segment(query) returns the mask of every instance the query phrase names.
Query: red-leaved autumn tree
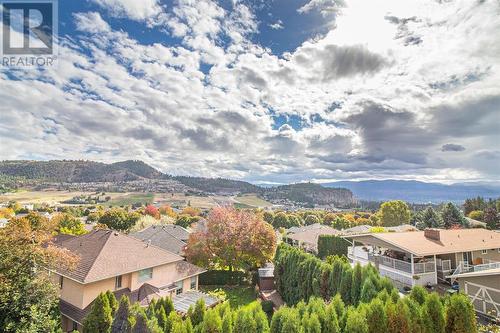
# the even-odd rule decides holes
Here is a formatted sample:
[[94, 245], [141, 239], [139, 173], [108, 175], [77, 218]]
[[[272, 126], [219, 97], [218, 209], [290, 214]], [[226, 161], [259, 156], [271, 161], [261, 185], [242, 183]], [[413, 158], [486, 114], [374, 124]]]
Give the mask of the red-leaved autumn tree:
[[261, 216], [249, 211], [244, 211], [229, 207], [217, 207], [211, 211], [203, 228], [190, 235], [185, 253], [189, 262], [208, 268], [227, 269], [246, 269], [258, 267], [272, 259], [276, 249], [276, 236], [272, 226], [265, 222]]
[[159, 209], [152, 205], [147, 205], [144, 210], [144, 214], [147, 215], [149, 215], [157, 219], [161, 218], [160, 217], [160, 214]]

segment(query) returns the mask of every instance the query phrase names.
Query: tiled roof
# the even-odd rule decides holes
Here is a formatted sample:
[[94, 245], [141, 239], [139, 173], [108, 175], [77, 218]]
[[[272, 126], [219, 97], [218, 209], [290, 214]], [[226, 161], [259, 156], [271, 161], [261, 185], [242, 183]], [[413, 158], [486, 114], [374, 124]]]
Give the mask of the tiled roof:
[[337, 235], [341, 234], [341, 232], [333, 228], [326, 226], [321, 225], [318, 227], [312, 228], [286, 235], [288, 238], [306, 243], [312, 244], [316, 245], [320, 235]]
[[127, 236], [117, 232], [108, 230], [96, 230], [87, 234], [72, 238], [54, 242], [58, 246], [65, 248], [79, 256], [79, 260], [76, 269], [70, 271], [66, 270], [58, 270], [59, 273], [77, 281], [81, 283], [88, 283], [143, 269], [184, 260], [181, 256], [171, 253], [153, 245], [149, 245], [135, 238]]
[[156, 226], [151, 226], [141, 231], [132, 233], [129, 235], [146, 242], [150, 241], [152, 245], [154, 245], [168, 251], [178, 254], [182, 255], [184, 252], [184, 248], [186, 245], [185, 239], [186, 241], [189, 236], [189, 232], [185, 229], [179, 226], [173, 225], [160, 225]]
[[405, 232], [395, 233], [378, 233], [359, 235], [344, 236], [364, 243], [370, 243], [371, 240], [382, 242], [418, 256], [474, 251], [486, 249], [495, 249], [500, 248], [500, 233], [484, 229], [469, 229], [447, 230], [437, 230], [439, 233], [439, 240], [433, 239], [424, 235], [424, 231]]

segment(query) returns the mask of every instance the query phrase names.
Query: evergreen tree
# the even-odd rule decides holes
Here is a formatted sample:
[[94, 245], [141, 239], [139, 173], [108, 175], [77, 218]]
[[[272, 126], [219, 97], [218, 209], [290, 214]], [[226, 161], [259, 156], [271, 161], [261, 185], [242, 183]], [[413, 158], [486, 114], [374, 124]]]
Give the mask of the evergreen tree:
[[250, 311], [244, 309], [240, 309], [236, 312], [236, 316], [233, 329], [233, 333], [237, 333], [256, 332], [257, 328], [257, 324]]
[[186, 333], [186, 328], [184, 323], [182, 322], [175, 322], [170, 332], [168, 333]]
[[413, 299], [409, 297], [407, 297], [402, 300], [407, 306], [409, 315], [410, 328], [412, 333], [425, 333], [425, 327], [423, 315], [422, 311], [422, 307]]
[[114, 293], [109, 290], [105, 293], [105, 294], [108, 299], [109, 304], [111, 309], [111, 313], [114, 318], [114, 316], [118, 307], [118, 303], [114, 294]]
[[349, 308], [347, 312], [347, 317], [346, 321], [345, 332], [354, 333], [368, 333], [369, 331], [368, 325], [366, 319], [360, 311], [357, 311], [353, 308]]
[[366, 318], [369, 330], [370, 333], [386, 333], [388, 329], [387, 318], [385, 311], [383, 302], [379, 299], [375, 298], [367, 305], [366, 310]]
[[363, 281], [362, 280], [362, 271], [361, 266], [358, 262], [354, 267], [352, 276], [351, 295], [351, 301], [353, 305], [357, 305], [358, 304], [362, 286]]
[[222, 333], [231, 333], [233, 332], [232, 313], [229, 311], [224, 315], [222, 323]]
[[158, 326], [164, 330], [165, 330], [167, 323], [167, 316], [166, 314], [163, 306], [161, 306], [160, 305], [159, 310], [156, 311], [155, 316], [157, 320]]
[[196, 326], [203, 321], [203, 318], [205, 314], [206, 309], [204, 300], [205, 299], [201, 298], [196, 302], [195, 307], [190, 318], [193, 325]]
[[340, 333], [341, 331], [339, 325], [337, 313], [335, 307], [333, 303], [331, 303], [327, 306], [326, 311], [326, 316], [324, 325], [322, 326], [323, 330], [323, 333]]
[[352, 270], [350, 269], [346, 269], [348, 270], [343, 271], [339, 292], [344, 303], [349, 304], [351, 304], [352, 274]]
[[427, 292], [423, 287], [419, 286], [414, 286], [411, 291], [409, 297], [413, 299], [415, 301], [420, 305], [423, 305], [426, 300], [426, 298], [428, 293]]
[[186, 333], [193, 333], [194, 330], [190, 319], [189, 317], [187, 318], [186, 318], [184, 322], [185, 326]]
[[441, 218], [435, 211], [431, 206], [428, 206], [424, 211], [419, 214], [419, 218], [417, 223], [416, 226], [418, 229], [422, 230], [426, 228], [442, 228], [443, 226], [443, 222]]
[[465, 219], [465, 218], [455, 205], [453, 203], [449, 202], [443, 208], [441, 212], [441, 218], [443, 222], [443, 226], [447, 229], [451, 228], [453, 226], [457, 226], [464, 227], [468, 225], [468, 223]]
[[299, 316], [298, 315], [296, 311], [291, 310], [286, 312], [286, 316], [282, 320], [282, 327], [279, 333], [302, 333], [302, 329]]
[[130, 308], [130, 304], [128, 296], [123, 295], [120, 300], [119, 306], [117, 310], [113, 320], [111, 329], [111, 333], [128, 333], [131, 331]]
[[151, 331], [148, 326], [148, 320], [146, 315], [145, 312], [141, 310], [142, 311], [138, 311], [135, 317], [135, 324], [132, 330], [132, 333], [151, 333]]
[[83, 329], [84, 333], [107, 333], [111, 331], [111, 326], [113, 319], [111, 313], [111, 309], [108, 298], [104, 293], [100, 293], [94, 301], [91, 310], [85, 319], [83, 325]]
[[375, 287], [372, 281], [372, 279], [368, 278], [363, 282], [363, 284], [360, 296], [360, 301], [364, 303], [367, 303], [377, 296], [377, 292]]
[[182, 319], [176, 312], [172, 311], [167, 317], [164, 330], [166, 332], [170, 332], [170, 331], [176, 322], [178, 322], [182, 321]]
[[471, 303], [467, 296], [460, 294], [456, 295], [453, 295], [449, 300], [446, 313], [446, 320], [445, 333], [477, 333], [477, 326], [474, 308]]
[[435, 293], [431, 293], [433, 294], [428, 295], [423, 306], [423, 314], [426, 332], [427, 333], [444, 333], [445, 325], [445, 316], [443, 306], [438, 295]]
[[202, 326], [201, 332], [204, 333], [222, 333], [222, 321], [217, 310], [211, 309], [206, 312], [201, 326]]
[[269, 324], [267, 316], [259, 305], [254, 311], [253, 314], [253, 319], [255, 320], [256, 326], [256, 333], [269, 333]]
[[317, 315], [314, 313], [310, 314], [306, 314], [302, 319], [302, 321], [303, 333], [321, 333], [321, 327], [320, 322]]
[[397, 303], [389, 302], [386, 304], [385, 311], [387, 316], [388, 324], [388, 333], [409, 333], [411, 332], [409, 316], [409, 310], [406, 304], [399, 300]]

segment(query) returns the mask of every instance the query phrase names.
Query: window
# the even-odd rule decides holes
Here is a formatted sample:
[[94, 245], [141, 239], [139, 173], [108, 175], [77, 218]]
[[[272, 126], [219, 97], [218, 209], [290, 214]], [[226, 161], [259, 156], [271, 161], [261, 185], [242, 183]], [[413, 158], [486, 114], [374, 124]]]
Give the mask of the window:
[[78, 326], [77, 322], [73, 321], [72, 325], [72, 329], [73, 331], [77, 331], [78, 330]]
[[61, 290], [63, 287], [63, 283], [64, 279], [63, 276], [59, 276], [59, 286]]
[[489, 250], [485, 249], [483, 251], [482, 249], [482, 254], [487, 254], [487, 251]]
[[149, 269], [144, 269], [139, 271], [139, 282], [143, 282], [148, 280], [152, 278], [153, 273], [153, 269], [151, 268], [147, 268]]
[[175, 283], [176, 287], [176, 291], [175, 289], [176, 295], [177, 295], [181, 294], [183, 291], [183, 281], [179, 281]]
[[197, 282], [197, 278], [195, 277], [191, 277], [190, 284], [190, 289], [196, 289]]
[[118, 289], [122, 287], [122, 276], [120, 275], [121, 276], [116, 276], [115, 279], [115, 289]]

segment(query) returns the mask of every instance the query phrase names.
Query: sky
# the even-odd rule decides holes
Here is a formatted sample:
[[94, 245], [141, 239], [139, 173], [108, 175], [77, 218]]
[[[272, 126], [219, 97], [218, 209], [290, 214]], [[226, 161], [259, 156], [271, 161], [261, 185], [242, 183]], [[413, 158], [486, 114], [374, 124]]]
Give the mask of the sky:
[[58, 66], [36, 70], [0, 69], [0, 159], [86, 159], [105, 162], [139, 159], [169, 174], [231, 178], [260, 183], [378, 179], [412, 179], [433, 182], [500, 182], [500, 0], [456, 0], [221, 0], [59, 0]]

